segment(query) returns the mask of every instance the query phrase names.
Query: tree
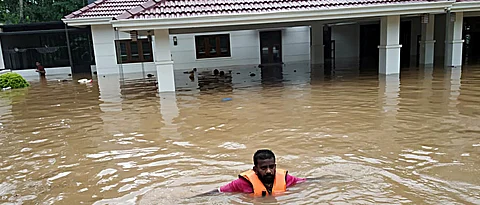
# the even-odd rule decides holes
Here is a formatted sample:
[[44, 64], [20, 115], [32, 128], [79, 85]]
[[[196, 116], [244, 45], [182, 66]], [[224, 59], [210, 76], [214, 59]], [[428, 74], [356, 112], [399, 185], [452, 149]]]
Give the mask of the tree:
[[40, 22], [57, 21], [61, 20], [65, 16], [72, 12], [81, 8], [87, 4], [86, 0], [0, 0], [0, 23], [11, 24]]

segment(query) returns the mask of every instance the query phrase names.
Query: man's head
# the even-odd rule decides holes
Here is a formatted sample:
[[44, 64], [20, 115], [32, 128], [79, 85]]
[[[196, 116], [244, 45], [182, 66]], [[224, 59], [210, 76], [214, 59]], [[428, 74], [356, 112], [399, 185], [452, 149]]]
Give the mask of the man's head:
[[275, 156], [273, 152], [270, 150], [262, 149], [264, 150], [257, 150], [253, 158], [254, 162], [254, 166], [253, 169], [261, 181], [265, 183], [273, 183], [275, 178], [276, 170]]
[[37, 61], [36, 64], [36, 66], [40, 66], [41, 64], [41, 63]]

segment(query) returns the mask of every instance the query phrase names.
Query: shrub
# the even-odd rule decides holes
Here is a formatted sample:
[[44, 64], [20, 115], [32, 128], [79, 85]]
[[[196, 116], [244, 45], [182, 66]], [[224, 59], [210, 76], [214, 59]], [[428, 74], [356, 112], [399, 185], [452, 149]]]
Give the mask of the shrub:
[[12, 89], [20, 88], [24, 88], [29, 86], [29, 84], [20, 74], [9, 72], [11, 73], [7, 73], [0, 75], [0, 88], [5, 88], [9, 87]]

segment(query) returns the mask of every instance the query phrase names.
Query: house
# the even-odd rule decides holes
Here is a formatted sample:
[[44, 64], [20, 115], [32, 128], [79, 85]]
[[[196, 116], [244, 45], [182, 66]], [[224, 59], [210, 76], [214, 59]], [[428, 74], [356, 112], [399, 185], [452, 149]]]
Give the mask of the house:
[[184, 69], [284, 63], [307, 61], [313, 65], [320, 65], [333, 61], [337, 64], [349, 61], [349, 65], [373, 67], [378, 67], [378, 72], [382, 75], [399, 74], [401, 66], [420, 65], [432, 65], [440, 60], [443, 65], [457, 67], [462, 65], [464, 18], [480, 16], [480, 1], [468, 0], [312, 0], [247, 0], [243, 1], [227, 0], [98, 0], [81, 9], [66, 16], [63, 20], [68, 26], [77, 27], [91, 26], [94, 55], [96, 64], [95, 70], [99, 75], [120, 74], [145, 70], [157, 72], [159, 92], [175, 90], [174, 69]]

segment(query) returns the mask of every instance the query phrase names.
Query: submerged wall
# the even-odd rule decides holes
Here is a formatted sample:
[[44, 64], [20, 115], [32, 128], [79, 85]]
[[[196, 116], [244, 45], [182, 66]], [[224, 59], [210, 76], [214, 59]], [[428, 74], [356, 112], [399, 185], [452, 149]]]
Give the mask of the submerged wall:
[[[183, 34], [170, 36], [171, 44], [172, 59], [174, 62], [174, 69], [179, 70], [197, 68], [206, 68], [229, 67], [243, 65], [250, 65], [255, 66], [260, 63], [260, 42], [258, 30], [244, 30], [242, 31], [219, 32], [209, 33], [202, 33], [199, 35], [224, 34], [230, 34], [230, 40], [231, 56], [227, 57], [204, 59], [197, 59], [195, 51], [195, 36], [200, 34]], [[145, 72], [155, 72], [155, 64], [152, 62], [123, 64], [120, 67], [117, 63], [114, 40], [116, 35], [111, 25], [97, 25], [92, 27], [92, 33], [96, 64], [96, 70], [99, 75], [109, 74], [128, 73], [142, 72], [142, 65]], [[310, 46], [309, 27], [303, 26], [304, 27], [281, 28], [282, 34], [283, 62], [307, 61], [310, 57]], [[130, 39], [129, 34], [123, 32], [119, 32], [119, 39]], [[177, 45], [173, 45], [173, 37], [177, 38]]]

